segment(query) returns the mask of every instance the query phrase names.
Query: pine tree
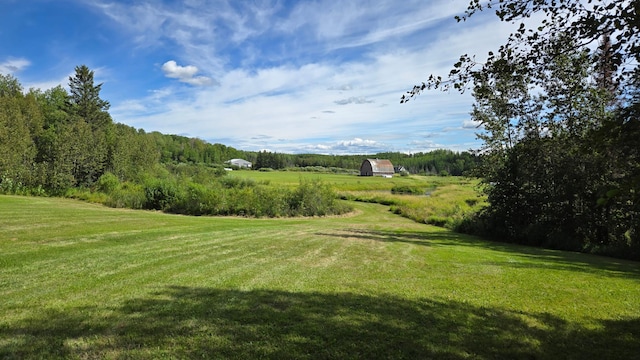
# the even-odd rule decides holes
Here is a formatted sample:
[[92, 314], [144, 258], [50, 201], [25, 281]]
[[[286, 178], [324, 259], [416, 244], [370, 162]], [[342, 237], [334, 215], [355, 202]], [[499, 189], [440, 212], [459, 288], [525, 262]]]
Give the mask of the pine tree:
[[69, 77], [70, 96], [69, 100], [73, 114], [78, 116], [91, 125], [94, 130], [98, 128], [103, 128], [111, 123], [111, 119], [107, 111], [110, 106], [109, 102], [100, 98], [100, 92], [103, 84], [94, 85], [94, 71], [90, 70], [86, 65], [82, 65], [75, 68], [75, 76]]

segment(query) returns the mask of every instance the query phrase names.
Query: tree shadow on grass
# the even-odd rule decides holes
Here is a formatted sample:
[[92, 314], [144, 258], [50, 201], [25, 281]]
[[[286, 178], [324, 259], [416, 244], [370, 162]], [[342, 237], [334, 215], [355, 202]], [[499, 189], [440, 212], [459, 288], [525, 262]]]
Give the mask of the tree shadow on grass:
[[545, 314], [530, 314], [472, 306], [464, 303], [427, 299], [416, 301], [386, 296], [370, 296], [347, 293], [334, 294], [255, 290], [248, 291], [170, 286], [146, 297], [129, 300], [116, 308], [87, 307], [45, 312], [40, 315], [0, 326], [0, 358], [161, 358], [309, 359], [631, 359], [640, 355], [640, 318], [600, 322], [592, 329]]
[[503, 243], [485, 240], [477, 237], [443, 230], [431, 231], [404, 231], [370, 230], [358, 228], [330, 231], [315, 234], [321, 236], [338, 237], [348, 239], [354, 239], [384, 242], [395, 242], [432, 247], [453, 245], [458, 246], [481, 248], [515, 255], [512, 260], [500, 262], [492, 262], [493, 265], [518, 268], [540, 268], [567, 271], [573, 271], [640, 280], [640, 263], [631, 261], [573, 252], [540, 248], [522, 245]]
[[369, 230], [358, 228], [350, 228], [346, 229], [329, 230], [315, 233], [315, 235], [348, 239], [367, 240], [392, 243], [394, 242], [405, 243], [423, 246], [430, 246], [437, 245], [436, 241], [443, 239], [452, 240], [456, 238], [456, 234], [445, 232], [439, 233], [404, 231], [373, 230]]

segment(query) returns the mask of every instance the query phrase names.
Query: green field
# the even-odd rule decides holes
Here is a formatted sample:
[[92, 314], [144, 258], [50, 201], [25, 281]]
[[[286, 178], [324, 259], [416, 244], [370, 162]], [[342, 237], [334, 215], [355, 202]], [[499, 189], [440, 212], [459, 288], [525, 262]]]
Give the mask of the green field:
[[442, 185], [460, 182], [462, 178], [456, 177], [417, 176], [417, 175], [403, 177], [397, 175], [392, 178], [358, 176], [354, 175], [293, 171], [270, 171], [266, 172], [242, 170], [230, 172], [227, 176], [232, 176], [252, 179], [258, 181], [291, 186], [299, 185], [300, 179], [314, 180], [318, 179], [326, 183], [333, 184], [336, 190], [345, 191], [364, 191], [389, 190], [395, 185], [413, 185], [430, 187], [434, 185]]
[[[485, 205], [485, 198], [477, 193], [478, 180], [460, 177], [412, 176], [396, 176], [392, 178], [374, 177], [364, 177], [351, 175], [304, 172], [285, 172], [235, 171], [228, 176], [250, 179], [260, 183], [275, 184], [293, 187], [297, 186], [301, 180], [318, 180], [331, 186], [344, 199], [383, 204], [391, 206], [391, 211], [418, 222], [442, 226], [452, 229], [466, 216], [475, 213]], [[422, 192], [422, 196], [392, 194], [391, 190], [395, 187], [410, 187]]]
[[[188, 217], [153, 212], [116, 209], [65, 199], [0, 196], [0, 359], [180, 358], [359, 359], [640, 359], [640, 264], [601, 257], [486, 242], [394, 215], [387, 206], [356, 201], [354, 213], [341, 217], [269, 219]], [[362, 191], [364, 178], [351, 177], [352, 191]]]

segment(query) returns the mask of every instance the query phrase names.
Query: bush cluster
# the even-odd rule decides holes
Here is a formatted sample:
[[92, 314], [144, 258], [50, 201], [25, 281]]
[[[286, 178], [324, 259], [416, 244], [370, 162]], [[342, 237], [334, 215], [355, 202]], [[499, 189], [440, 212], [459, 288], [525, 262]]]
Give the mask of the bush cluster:
[[16, 181], [9, 177], [4, 176], [0, 178], [0, 194], [13, 195], [38, 196], [47, 196], [46, 192], [41, 185], [33, 186], [25, 186], [22, 182]]
[[213, 179], [206, 184], [183, 179], [179, 180], [173, 177], [159, 178], [150, 178], [140, 185], [127, 182], [121, 184], [112, 174], [105, 174], [98, 182], [96, 189], [106, 194], [105, 204], [109, 206], [139, 209], [159, 210], [170, 213], [189, 215], [227, 215], [264, 217], [320, 216], [342, 214], [353, 210], [343, 202], [338, 201], [337, 196], [331, 187], [316, 180], [302, 180], [296, 188], [291, 188], [271, 185], [267, 182], [258, 183], [250, 179], [235, 178], [230, 176]]

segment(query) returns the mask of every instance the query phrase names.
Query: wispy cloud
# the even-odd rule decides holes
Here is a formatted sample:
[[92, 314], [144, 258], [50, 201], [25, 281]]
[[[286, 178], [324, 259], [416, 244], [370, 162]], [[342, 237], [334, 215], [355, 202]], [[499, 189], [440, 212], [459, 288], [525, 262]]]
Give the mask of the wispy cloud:
[[[218, 87], [194, 88], [190, 96], [183, 98], [164, 97], [160, 103], [149, 97], [147, 107], [157, 110], [152, 115], [121, 113], [127, 122], [140, 127], [174, 134], [188, 122], [191, 135], [202, 137], [211, 141], [228, 141], [253, 150], [268, 148], [279, 151], [293, 152], [362, 153], [393, 148], [400, 150], [404, 148], [421, 151], [437, 146], [447, 147], [435, 139], [429, 146], [410, 143], [410, 138], [421, 130], [437, 133], [452, 122], [461, 123], [460, 114], [468, 118], [468, 97], [438, 92], [423, 94], [419, 100], [407, 105], [399, 105], [399, 96], [416, 78], [415, 69], [423, 67], [433, 50], [428, 49], [412, 53], [377, 53], [366, 63], [353, 62], [336, 65], [329, 63], [314, 63], [297, 66], [285, 65], [254, 70], [238, 68], [221, 75]], [[336, 141], [312, 145], [299, 142], [311, 137], [341, 138], [346, 136], [374, 141], [368, 147]], [[335, 100], [336, 91], [356, 91], [362, 95]], [[404, 144], [391, 145], [382, 138], [404, 139]], [[196, 73], [184, 66], [174, 74], [191, 75]], [[271, 139], [293, 139], [286, 143], [275, 143]], [[413, 130], [401, 136], [393, 136], [397, 131]], [[367, 130], [367, 138], [361, 138], [363, 129]]]
[[[187, 134], [249, 150], [270, 148], [278, 151], [347, 153], [395, 149], [401, 151], [420, 151], [440, 147], [453, 148], [474, 142], [474, 125], [468, 115], [472, 98], [467, 94], [427, 92], [408, 104], [399, 105], [399, 97], [430, 74], [446, 75], [461, 53], [483, 55], [500, 44], [513, 25], [500, 23], [481, 14], [472, 21], [456, 24], [453, 16], [465, 10], [466, 1], [434, 0], [378, 1], [374, 4], [355, 0], [336, 1], [328, 0], [303, 1], [269, 0], [242, 1], [210, 0], [113, 2], [106, 0], [88, 2], [78, 1], [72, 4], [88, 7], [102, 20], [101, 32], [119, 34], [126, 42], [119, 46], [131, 57], [117, 66], [103, 65], [114, 70], [106, 78], [104, 92], [114, 86], [111, 111], [115, 120], [151, 131]], [[23, 58], [24, 62], [0, 62], [0, 71], [20, 71], [30, 66]], [[141, 76], [140, 89], [133, 93], [126, 75]], [[76, 54], [68, 54], [73, 60], [83, 58]]]
[[353, 88], [351, 84], [344, 84], [342, 85], [336, 86], [332, 86], [327, 89], [329, 90], [348, 91], [349, 91], [353, 89]]
[[364, 97], [360, 96], [362, 97], [351, 97], [347, 99], [338, 100], [333, 102], [339, 105], [356, 104], [366, 104], [374, 102], [372, 101], [374, 100], [369, 100]]
[[370, 154], [382, 152], [389, 148], [389, 144], [385, 144], [374, 140], [357, 138], [354, 138], [349, 140], [341, 140], [333, 142], [329, 142], [306, 145], [294, 152], [307, 152], [329, 154]]
[[0, 74], [16, 74], [27, 67], [32, 63], [28, 60], [23, 58], [9, 58], [4, 61], [0, 63]]

